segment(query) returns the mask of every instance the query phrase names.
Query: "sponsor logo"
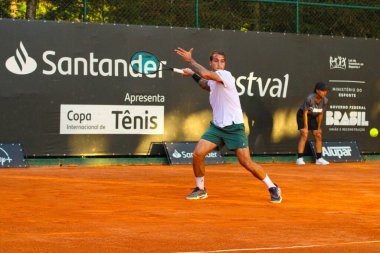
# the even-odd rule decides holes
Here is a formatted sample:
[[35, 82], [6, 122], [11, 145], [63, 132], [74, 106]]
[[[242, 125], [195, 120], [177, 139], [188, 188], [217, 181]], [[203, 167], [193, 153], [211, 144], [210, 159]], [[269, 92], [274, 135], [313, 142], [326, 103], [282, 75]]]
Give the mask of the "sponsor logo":
[[180, 153], [175, 149], [172, 155], [172, 157], [177, 158], [181, 158], [182, 157]]
[[348, 59], [347, 57], [339, 56], [336, 57], [330, 56], [329, 61], [330, 69], [340, 69], [344, 70], [349, 69], [359, 69], [364, 66], [364, 63], [357, 61], [357, 59]]
[[[197, 143], [195, 142], [164, 142], [164, 144], [166, 151], [170, 164], [190, 164], [192, 160], [193, 156], [193, 152], [195, 148]], [[206, 155], [205, 163], [224, 163], [223, 159], [219, 151], [215, 150]]]
[[[177, 159], [184, 158], [192, 158], [193, 156], [193, 152], [191, 152], [183, 151], [179, 152], [175, 149], [172, 154], [172, 158], [173, 157]], [[216, 158], [218, 157], [218, 153], [215, 151], [211, 152], [205, 157], [208, 158]]]
[[6, 151], [7, 150], [5, 150], [2, 148], [0, 148], [0, 160], [1, 166], [4, 166], [5, 163], [10, 163], [12, 162], [12, 158], [10, 158], [10, 157]]
[[330, 69], [341, 69], [345, 70], [347, 67], [347, 59], [348, 58], [339, 56], [335, 57], [330, 56]]
[[[97, 58], [94, 52], [90, 52], [88, 56], [82, 57], [71, 57], [69, 56], [57, 57], [55, 51], [51, 50], [47, 50], [42, 53], [42, 59], [44, 64], [39, 64], [42, 68], [42, 75], [52, 75], [59, 74], [65, 76], [89, 76], [116, 77], [120, 76], [125, 77], [129, 76], [133, 78], [145, 77], [148, 78], [162, 78], [162, 66], [160, 63], [160, 70], [156, 73], [145, 75], [137, 73], [133, 70], [132, 65], [137, 64], [142, 64], [140, 59], [136, 59], [129, 63], [127, 60], [123, 59]], [[16, 50], [16, 55], [9, 58], [6, 62], [6, 66], [9, 71], [15, 74], [24, 75], [34, 72], [37, 68], [37, 62], [29, 56], [22, 42], [20, 42], [20, 48]], [[162, 64], [166, 64], [166, 61], [162, 60]]]
[[323, 111], [323, 109], [321, 108], [317, 108], [309, 107], [309, 109], [307, 109], [313, 113], [322, 113]]
[[340, 159], [342, 157], [351, 157], [351, 154], [352, 150], [350, 146], [336, 146], [334, 147], [322, 147], [322, 155], [325, 156], [334, 157], [334, 156], [339, 158]]
[[[6, 66], [9, 71], [18, 75], [26, 75], [36, 71], [38, 65], [41, 70], [43, 75], [49, 76], [53, 75], [72, 76], [112, 77], [153, 78], [163, 78], [162, 69], [162, 64], [166, 64], [166, 60], [162, 60], [160, 66], [160, 72], [145, 75], [135, 72], [132, 67], [134, 65], [142, 66], [142, 57], [130, 61], [122, 58], [115, 59], [107, 58], [101, 58], [97, 57], [95, 52], [90, 52], [86, 55], [76, 57], [62, 56], [61, 53], [51, 50], [46, 50], [42, 52], [42, 56], [37, 58], [43, 61], [38, 63], [30, 57], [22, 42], [20, 40], [20, 47], [16, 51], [16, 55], [9, 58], [6, 62]], [[258, 93], [260, 97], [269, 96], [275, 98], [286, 98], [289, 82], [289, 74], [286, 74], [282, 77], [274, 77], [264, 78], [254, 75], [254, 72], [250, 72], [247, 76], [240, 76], [236, 79], [236, 83], [240, 97], [245, 94], [249, 96], [254, 96], [253, 88], [258, 87]], [[164, 97], [160, 95], [134, 95], [126, 94], [125, 100], [131, 104], [135, 102], [149, 101], [160, 102], [164, 102]]]
[[32, 58], [30, 57], [23, 44], [21, 40], [18, 48], [16, 50], [16, 56], [11, 56], [13, 57], [8, 58], [5, 64], [6, 68], [11, 72], [18, 75], [24, 75], [29, 74], [33, 72], [37, 69], [37, 65], [36, 61]]
[[257, 86], [260, 97], [265, 97], [268, 93], [270, 97], [277, 98], [287, 98], [287, 92], [289, 81], [289, 74], [285, 74], [282, 78], [267, 78], [267, 79], [255, 76], [253, 71], [247, 76], [240, 76], [236, 79], [236, 83], [238, 90], [239, 97], [245, 94], [249, 96], [254, 96], [253, 88]]
[[164, 106], [133, 106], [105, 105], [61, 105], [60, 120], [60, 134], [164, 134]]
[[370, 124], [369, 123], [366, 119], [366, 112], [364, 111], [352, 111], [348, 112], [336, 111], [326, 111], [326, 125], [329, 126], [367, 126]]

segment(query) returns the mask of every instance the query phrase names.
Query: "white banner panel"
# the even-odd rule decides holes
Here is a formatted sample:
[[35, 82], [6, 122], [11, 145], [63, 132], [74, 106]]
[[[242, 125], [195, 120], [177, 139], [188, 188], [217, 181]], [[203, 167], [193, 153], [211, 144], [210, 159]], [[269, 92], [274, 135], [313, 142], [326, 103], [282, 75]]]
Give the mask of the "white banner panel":
[[62, 104], [60, 111], [60, 134], [144, 134], [164, 134], [164, 106], [136, 106], [114, 105], [76, 105]]

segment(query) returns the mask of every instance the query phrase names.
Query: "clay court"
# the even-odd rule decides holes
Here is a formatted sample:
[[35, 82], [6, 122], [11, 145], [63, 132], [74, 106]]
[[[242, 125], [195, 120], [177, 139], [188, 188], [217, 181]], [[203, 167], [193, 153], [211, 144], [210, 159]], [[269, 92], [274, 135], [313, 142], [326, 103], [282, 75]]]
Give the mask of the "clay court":
[[380, 198], [379, 185], [380, 171], [378, 162], [359, 163], [337, 163], [326, 166], [313, 165], [297, 166], [289, 163], [279, 164], [262, 164], [274, 181], [282, 187], [284, 200], [281, 204], [271, 204], [264, 184], [256, 180], [237, 164], [207, 166], [206, 182], [209, 198], [205, 200], [191, 201], [184, 199], [194, 185], [191, 166], [145, 165], [138, 166], [86, 167], [38, 167], [26, 169], [0, 169], [0, 252], [165, 252], [376, 252], [380, 252]]

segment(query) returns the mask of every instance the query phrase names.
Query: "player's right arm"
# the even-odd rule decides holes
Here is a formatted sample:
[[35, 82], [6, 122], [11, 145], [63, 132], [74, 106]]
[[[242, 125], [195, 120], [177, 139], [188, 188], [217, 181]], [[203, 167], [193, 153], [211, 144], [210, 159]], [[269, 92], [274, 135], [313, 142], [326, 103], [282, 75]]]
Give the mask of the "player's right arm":
[[[198, 83], [199, 87], [205, 90], [210, 91], [210, 87], [208, 85], [208, 80], [200, 77], [200, 80], [196, 83]], [[187, 76], [194, 76], [192, 75], [196, 74], [193, 70], [189, 68], [185, 68], [184, 70], [183, 68], [184, 74], [182, 75]]]
[[208, 70], [198, 63], [193, 59], [192, 58], [189, 62], [190, 68], [194, 70], [194, 72], [195, 72], [203, 78], [206, 79], [210, 80], [214, 80], [220, 83], [223, 83], [223, 81], [220, 77], [219, 75], [212, 71]]
[[223, 83], [223, 80], [215, 72], [208, 70], [204, 67], [198, 63], [192, 58], [192, 54], [193, 48], [192, 48], [188, 51], [187, 51], [182, 48], [178, 47], [175, 51], [177, 54], [181, 56], [184, 61], [189, 63], [190, 68], [201, 77], [205, 79], [212, 80], [214, 80], [218, 82]]
[[210, 91], [210, 87], [208, 85], [208, 80], [202, 78], [198, 83], [201, 88], [205, 90]]

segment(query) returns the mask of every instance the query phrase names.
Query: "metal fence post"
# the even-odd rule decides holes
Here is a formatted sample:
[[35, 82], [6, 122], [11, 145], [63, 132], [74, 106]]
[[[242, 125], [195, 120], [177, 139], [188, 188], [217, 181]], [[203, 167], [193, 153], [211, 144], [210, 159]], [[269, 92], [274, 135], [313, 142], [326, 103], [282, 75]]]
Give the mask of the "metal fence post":
[[296, 9], [296, 32], [298, 35], [299, 31], [299, 0], [297, 0]]
[[83, 0], [83, 22], [86, 22], [87, 10], [87, 0]]
[[199, 28], [199, 4], [198, 0], [195, 0], [195, 27], [198, 28]]

